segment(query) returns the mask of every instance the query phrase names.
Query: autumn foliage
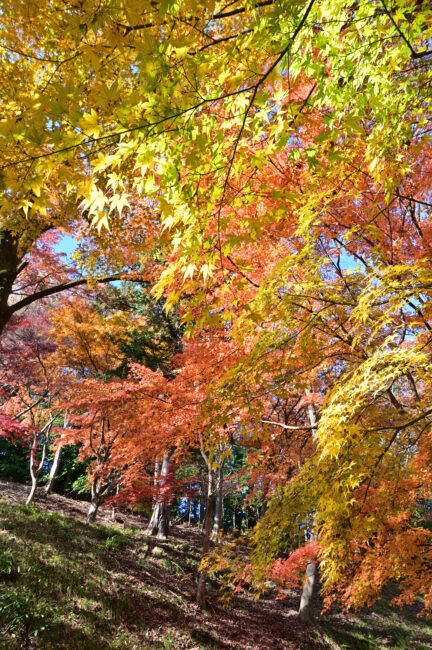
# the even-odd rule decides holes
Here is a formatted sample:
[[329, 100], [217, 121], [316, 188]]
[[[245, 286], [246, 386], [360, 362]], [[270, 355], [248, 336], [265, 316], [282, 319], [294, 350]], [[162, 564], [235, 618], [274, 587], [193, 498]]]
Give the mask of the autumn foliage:
[[[427, 615], [432, 612], [432, 461], [431, 138], [432, 12], [427, 2], [345, 2], [331, 0], [257, 3], [171, 2], [73, 3], [63, 12], [44, 1], [1, 3], [3, 63], [0, 180], [5, 190], [0, 209], [0, 437], [27, 445], [31, 463], [41, 471], [48, 451], [74, 445], [87, 466], [93, 520], [101, 503], [159, 510], [168, 522], [172, 507], [179, 512], [199, 494], [200, 516], [205, 503], [203, 570], [223, 570], [237, 588], [301, 587], [311, 566], [328, 608], [333, 602], [351, 610], [373, 602], [389, 583], [398, 585], [397, 604], [411, 603], [421, 595]], [[213, 505], [220, 519], [228, 484], [239, 500], [224, 528], [235, 530], [235, 517], [254, 509], [253, 524], [246, 521], [247, 549], [238, 554], [232, 540], [208, 546]], [[68, 261], [57, 251], [65, 235], [74, 238], [74, 255]], [[241, 448], [242, 467], [233, 459]]]

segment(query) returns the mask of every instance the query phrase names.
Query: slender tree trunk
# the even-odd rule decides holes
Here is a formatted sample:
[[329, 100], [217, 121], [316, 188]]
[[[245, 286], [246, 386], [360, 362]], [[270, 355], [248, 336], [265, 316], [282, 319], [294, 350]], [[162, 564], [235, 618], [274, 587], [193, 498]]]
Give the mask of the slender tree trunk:
[[26, 505], [28, 505], [32, 503], [33, 502], [37, 487], [37, 477], [33, 475], [31, 477], [32, 482], [30, 491], [26, 501]]
[[[313, 607], [316, 593], [319, 586], [319, 570], [318, 563], [313, 561], [309, 560], [306, 567], [306, 574], [301, 597], [298, 616], [301, 621], [305, 623], [313, 623], [314, 619], [314, 614]], [[310, 541], [316, 541], [317, 535], [315, 531], [313, 531], [310, 536]], [[315, 526], [315, 517], [312, 525]]]
[[153, 479], [154, 489], [153, 504], [152, 513], [147, 527], [146, 534], [152, 535], [152, 531], [155, 527], [157, 530], [157, 514], [158, 494], [161, 466], [159, 459], [156, 459], [155, 462], [154, 481]]
[[[116, 517], [116, 509], [115, 505], [113, 505], [111, 514], [111, 518], [113, 522], [115, 521]], [[115, 493], [117, 496], [120, 490], [120, 485], [119, 483], [116, 487]]]
[[60, 464], [62, 453], [63, 448], [63, 444], [60, 442], [57, 447], [54, 457], [50, 472], [49, 479], [45, 487], [45, 492], [48, 496], [52, 492], [55, 479], [57, 475]]
[[31, 488], [28, 496], [26, 502], [26, 506], [33, 502], [37, 487], [38, 477], [38, 472], [36, 466], [37, 461], [36, 459], [37, 439], [37, 435], [34, 435], [31, 452], [30, 453], [30, 468], [31, 484]]
[[[298, 616], [301, 621], [305, 623], [312, 623], [314, 619], [313, 607], [316, 593], [319, 585], [318, 563], [311, 560], [309, 560], [306, 567], [306, 574], [302, 592]], [[308, 416], [314, 440], [316, 439], [317, 419], [316, 410], [314, 404], [309, 404], [307, 407]], [[316, 528], [316, 516], [313, 516], [312, 527], [311, 533], [309, 539], [316, 542], [318, 536]], [[310, 389], [305, 392], [310, 394]]]
[[97, 479], [92, 482], [91, 489], [91, 500], [89, 508], [86, 519], [87, 523], [92, 523], [95, 521], [97, 513], [101, 503], [101, 486]]
[[[212, 511], [213, 495], [214, 475], [210, 465], [208, 465], [208, 482], [204, 528], [203, 551], [202, 559], [205, 560], [208, 554], [210, 541], [211, 529]], [[205, 568], [199, 572], [197, 592], [197, 604], [201, 609], [205, 609], [206, 599], [206, 593], [205, 595], [206, 586], [207, 570]]]
[[31, 487], [30, 492], [26, 501], [26, 506], [32, 503], [34, 499], [36, 492], [39, 477], [45, 461], [48, 439], [46, 438], [44, 443], [42, 447], [42, 454], [41, 459], [39, 465], [37, 462], [37, 456], [36, 458], [38, 443], [38, 435], [34, 434], [33, 441], [30, 456], [30, 472], [32, 484]]
[[204, 530], [206, 518], [206, 513], [207, 509], [206, 504], [206, 499], [203, 498], [202, 501], [200, 508], [201, 520], [199, 528], [202, 533]]
[[160, 471], [160, 475], [156, 476], [159, 471], [158, 465], [155, 470], [156, 493], [156, 498], [151, 517], [146, 532], [147, 535], [155, 536], [160, 539], [167, 539], [169, 532], [169, 526], [171, 506], [171, 492], [170, 488], [171, 478], [171, 473], [170, 460], [175, 448], [171, 447], [164, 454]]
[[[54, 482], [56, 478], [60, 465], [63, 448], [63, 444], [60, 438], [60, 442], [57, 446], [53, 461], [50, 472], [49, 479], [45, 487], [45, 492], [47, 495], [51, 494], [53, 487]], [[64, 419], [63, 425], [65, 429], [68, 425], [68, 411], [65, 411], [64, 415]]]
[[217, 471], [216, 480], [216, 485], [215, 489], [216, 493], [215, 513], [212, 532], [212, 538], [216, 538], [220, 532], [223, 527], [223, 472], [224, 462], [223, 460]]
[[104, 498], [113, 486], [113, 478], [114, 472], [111, 470], [106, 477], [101, 478], [96, 475], [93, 480], [91, 486], [91, 500], [86, 519], [88, 523], [92, 523], [95, 521], [98, 510], [101, 505]]
[[190, 528], [191, 524], [192, 508], [192, 499], [190, 498], [188, 498], [188, 525]]

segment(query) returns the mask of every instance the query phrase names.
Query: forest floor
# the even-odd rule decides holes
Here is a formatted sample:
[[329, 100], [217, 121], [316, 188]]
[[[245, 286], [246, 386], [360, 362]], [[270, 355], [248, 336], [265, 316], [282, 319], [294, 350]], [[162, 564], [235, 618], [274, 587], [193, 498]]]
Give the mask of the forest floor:
[[117, 522], [111, 522], [111, 511], [102, 509], [96, 524], [85, 524], [88, 503], [56, 495], [45, 497], [38, 495], [34, 506], [22, 506], [28, 487], [0, 481], [0, 650], [68, 648], [83, 650], [233, 649], [254, 650], [312, 650], [320, 648], [373, 649], [387, 648], [424, 650], [432, 648], [432, 623], [416, 617], [421, 605], [400, 610], [392, 609], [385, 598], [373, 608], [351, 618], [338, 612], [322, 616], [317, 627], [305, 627], [295, 618], [300, 595], [293, 593], [283, 600], [275, 600], [275, 593], [268, 593], [257, 601], [247, 592], [236, 594], [227, 606], [222, 604], [216, 582], [209, 580], [207, 611], [200, 612], [195, 604], [196, 579], [201, 551], [202, 538], [199, 529], [172, 525], [172, 536], [165, 542], [149, 540], [144, 534], [146, 520], [138, 515], [120, 513]]

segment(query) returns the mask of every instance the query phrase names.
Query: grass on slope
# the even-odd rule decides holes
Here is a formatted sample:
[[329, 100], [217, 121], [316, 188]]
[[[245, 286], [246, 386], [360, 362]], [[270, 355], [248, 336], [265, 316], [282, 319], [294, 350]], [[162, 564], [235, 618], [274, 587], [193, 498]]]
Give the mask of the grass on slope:
[[432, 624], [415, 616], [421, 607], [406, 608], [403, 612], [390, 608], [385, 599], [372, 610], [363, 612], [351, 618], [341, 614], [325, 615], [316, 629], [302, 626], [296, 616], [298, 594], [293, 593], [286, 601], [275, 601], [271, 594], [255, 602], [248, 593], [238, 594], [227, 608], [218, 603], [216, 590], [209, 588], [209, 612], [199, 612], [194, 603], [201, 539], [197, 531], [176, 529], [172, 539], [152, 548], [138, 526], [124, 529], [106, 524], [88, 525], [82, 520], [44, 509], [66, 503], [62, 497], [53, 497], [44, 507], [15, 505], [0, 499], [0, 650], [69, 648], [73, 650], [134, 650], [232, 648], [268, 650], [328, 648], [354, 650], [382, 650], [387, 647], [396, 650], [426, 650], [432, 648]]
[[402, 610], [390, 607], [388, 603], [395, 593], [387, 593], [387, 597], [376, 603], [372, 610], [364, 611], [350, 617], [340, 615], [329, 618], [325, 625], [327, 636], [335, 642], [339, 648], [346, 650], [432, 650], [432, 622], [416, 615], [422, 608], [422, 603], [418, 602], [416, 606], [406, 607]]
[[[208, 611], [202, 613], [195, 604], [197, 571], [203, 540], [198, 530], [174, 528], [170, 541], [161, 543], [145, 537], [142, 532], [143, 522], [136, 518], [138, 526], [124, 529], [108, 524], [87, 524], [80, 519], [46, 509], [70, 506], [67, 499], [55, 495], [42, 503], [43, 507], [15, 505], [0, 498], [0, 650], [15, 650], [27, 648], [97, 650], [156, 650], [160, 649], [185, 650], [214, 648], [264, 650], [310, 650], [326, 647], [312, 629], [304, 629], [285, 602], [275, 601], [271, 595], [255, 602], [249, 593], [241, 594], [226, 607], [219, 603], [215, 580], [208, 580]], [[9, 486], [9, 498], [13, 497], [13, 486]]]
[[[0, 640], [0, 647], [5, 649], [32, 647], [62, 647], [101, 650], [107, 648], [159, 648], [175, 647], [175, 639], [154, 639], [152, 633], [156, 618], [159, 625], [175, 616], [183, 601], [180, 596], [154, 584], [149, 588], [142, 579], [142, 574], [148, 573], [144, 553], [140, 553], [142, 542], [137, 529], [119, 529], [104, 525], [89, 526], [78, 520], [42, 510], [35, 506], [14, 506], [0, 502]], [[174, 562], [165, 557], [163, 561], [175, 570]]]

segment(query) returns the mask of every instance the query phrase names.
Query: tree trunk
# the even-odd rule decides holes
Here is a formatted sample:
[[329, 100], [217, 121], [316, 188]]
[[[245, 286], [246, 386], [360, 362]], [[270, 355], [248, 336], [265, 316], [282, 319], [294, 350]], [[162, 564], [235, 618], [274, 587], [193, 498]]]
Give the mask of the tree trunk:
[[32, 446], [30, 454], [30, 468], [31, 484], [31, 488], [25, 504], [26, 505], [30, 505], [33, 501], [36, 491], [38, 480], [39, 472], [38, 472], [36, 463], [37, 463], [36, 455], [37, 447], [37, 437], [38, 436], [34, 435]]
[[198, 501], [198, 518], [197, 523], [199, 528], [202, 529], [203, 513], [203, 506], [201, 494], [200, 495]]
[[[306, 575], [301, 598], [298, 616], [301, 621], [305, 623], [313, 623], [314, 619], [313, 605], [315, 593], [318, 587], [319, 580], [318, 573], [318, 563], [312, 561], [308, 561], [306, 569]], [[315, 535], [310, 537], [316, 539]]]
[[20, 261], [18, 253], [18, 238], [8, 231], [0, 230], [0, 334], [11, 317], [12, 312], [8, 303], [9, 298], [11, 293], [13, 284], [18, 274]]
[[38, 481], [37, 476], [33, 475], [31, 477], [32, 482], [30, 491], [26, 501], [25, 505], [29, 505], [33, 502], [37, 487], [37, 483]]
[[97, 479], [91, 484], [91, 500], [89, 508], [86, 519], [87, 523], [92, 523], [95, 521], [98, 510], [101, 503], [101, 497], [100, 493], [101, 491], [99, 483]]
[[42, 447], [42, 454], [40, 463], [38, 465], [37, 460], [38, 434], [34, 434], [30, 456], [30, 471], [31, 479], [32, 483], [30, 492], [26, 501], [26, 506], [33, 502], [37, 487], [39, 478], [45, 459], [48, 441], [47, 437]]
[[164, 454], [159, 476], [159, 462], [156, 463], [155, 472], [156, 498], [152, 514], [146, 531], [146, 535], [155, 536], [160, 539], [167, 539], [169, 532], [169, 527], [171, 504], [171, 492], [170, 488], [171, 480], [171, 475], [170, 460], [175, 448], [171, 447]]
[[217, 471], [216, 480], [216, 496], [215, 513], [213, 525], [212, 536], [213, 539], [217, 537], [223, 527], [223, 472], [224, 462], [223, 460]]
[[97, 513], [100, 505], [100, 501], [98, 497], [94, 497], [96, 498], [92, 498], [86, 519], [87, 523], [94, 523], [96, 518]]
[[[40, 299], [87, 283], [87, 278], [82, 278], [63, 282], [58, 285], [37, 290], [33, 294], [25, 296], [9, 305], [9, 299], [11, 295], [14, 282], [24, 268], [27, 266], [28, 262], [21, 262], [26, 251], [19, 251], [19, 237], [7, 230], [0, 229], [0, 335], [11, 317], [15, 312]], [[45, 225], [38, 233], [34, 233], [32, 240], [27, 242], [32, 246], [42, 234], [51, 229], [53, 225]], [[95, 280], [99, 283], [103, 283], [121, 279], [115, 274]], [[28, 239], [28, 231], [25, 231], [25, 238]], [[181, 342], [176, 345], [181, 349]]]
[[[116, 521], [116, 508], [115, 503], [112, 508], [111, 517], [111, 518], [113, 522]], [[118, 495], [120, 490], [120, 485], [119, 483], [116, 487], [115, 494]]]
[[[210, 541], [211, 527], [214, 478], [213, 471], [209, 465], [208, 472], [208, 483], [204, 529], [203, 550], [202, 560], [205, 560], [208, 554]], [[197, 604], [200, 609], [204, 609], [206, 603], [205, 596], [205, 592], [207, 573], [207, 569], [204, 569], [199, 572], [197, 592]]]
[[[318, 563], [311, 560], [309, 560], [306, 567], [306, 574], [302, 592], [298, 616], [301, 621], [305, 623], [312, 623], [314, 619], [313, 607], [315, 594], [318, 589], [319, 580], [318, 569]], [[314, 404], [308, 404], [307, 409], [310, 426], [313, 427], [312, 434], [314, 441], [316, 440], [317, 422], [317, 416]], [[312, 541], [316, 541], [318, 537], [316, 526], [316, 516], [314, 516], [312, 522], [312, 530], [309, 539]], [[305, 390], [306, 394], [310, 393], [310, 390]]]
[[[60, 441], [57, 446], [50, 472], [49, 479], [45, 487], [45, 492], [47, 495], [51, 494], [53, 487], [54, 482], [57, 475], [60, 464], [62, 453], [63, 448], [63, 444], [60, 436]], [[64, 428], [67, 428], [68, 424], [68, 412], [67, 409], [64, 413], [63, 424]]]
[[188, 524], [189, 528], [191, 526], [192, 508], [192, 500], [190, 497], [188, 500]]
[[47, 495], [51, 494], [53, 487], [54, 482], [57, 475], [60, 464], [63, 446], [60, 442], [57, 447], [51, 468], [50, 472], [49, 479], [45, 487], [45, 492]]

